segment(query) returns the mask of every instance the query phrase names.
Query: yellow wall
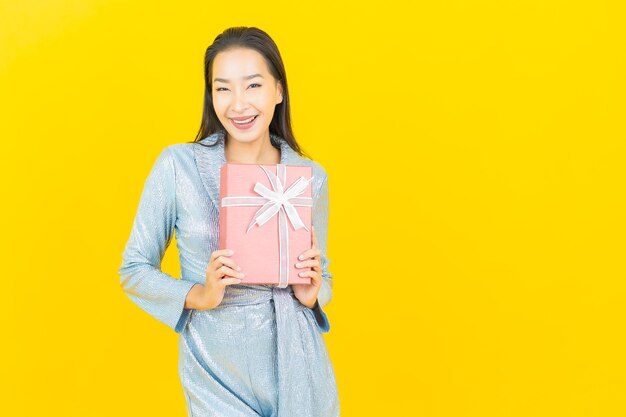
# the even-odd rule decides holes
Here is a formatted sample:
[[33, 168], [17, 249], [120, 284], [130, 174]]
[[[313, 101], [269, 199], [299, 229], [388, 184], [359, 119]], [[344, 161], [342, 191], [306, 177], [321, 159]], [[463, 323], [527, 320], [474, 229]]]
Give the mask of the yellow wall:
[[[620, 1], [434, 1], [411, 7], [408, 2], [374, 3], [325, 1], [294, 5], [299, 2], [131, 2], [119, 0], [0, 1], [0, 118], [3, 239], [0, 314], [2, 329], [1, 416], [184, 416], [185, 408], [177, 372], [177, 335], [136, 307], [121, 290], [117, 273], [144, 180], [157, 155], [167, 145], [192, 140], [201, 121], [203, 51], [224, 28], [237, 25], [257, 26], [267, 31], [279, 45], [289, 75], [295, 132], [302, 146], [328, 170], [331, 198], [329, 254], [335, 285], [333, 302], [326, 308], [333, 328], [325, 337], [336, 370], [343, 416], [626, 416], [625, 305], [625, 100], [624, 9]], [[174, 243], [165, 257], [164, 271], [179, 276], [177, 255]]]

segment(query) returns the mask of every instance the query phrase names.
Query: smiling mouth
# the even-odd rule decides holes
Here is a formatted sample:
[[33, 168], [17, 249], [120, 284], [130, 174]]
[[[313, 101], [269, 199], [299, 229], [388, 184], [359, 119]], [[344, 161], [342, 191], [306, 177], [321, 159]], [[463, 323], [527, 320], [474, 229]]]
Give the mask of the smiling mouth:
[[253, 116], [246, 119], [241, 120], [231, 119], [234, 123], [239, 124], [247, 124], [251, 122], [257, 118], [259, 116], [257, 115], [255, 116]]

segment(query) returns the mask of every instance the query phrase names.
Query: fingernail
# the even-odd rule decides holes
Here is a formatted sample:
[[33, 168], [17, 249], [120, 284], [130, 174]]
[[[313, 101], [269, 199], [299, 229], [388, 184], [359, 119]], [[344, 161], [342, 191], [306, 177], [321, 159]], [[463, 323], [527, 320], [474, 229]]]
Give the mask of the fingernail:
[[242, 269], [238, 266], [237, 265], [237, 270], [239, 271]]
[[230, 255], [234, 254], [234, 251], [232, 250], [228, 250], [228, 255]]
[[300, 268], [298, 267], [301, 267], [302, 264], [301, 263], [297, 263], [296, 266], [296, 267]]
[[300, 255], [299, 258], [301, 260], [305, 259], [304, 258], [304, 255]]
[[240, 279], [241, 278], [245, 277], [245, 274], [241, 273], [240, 275]]

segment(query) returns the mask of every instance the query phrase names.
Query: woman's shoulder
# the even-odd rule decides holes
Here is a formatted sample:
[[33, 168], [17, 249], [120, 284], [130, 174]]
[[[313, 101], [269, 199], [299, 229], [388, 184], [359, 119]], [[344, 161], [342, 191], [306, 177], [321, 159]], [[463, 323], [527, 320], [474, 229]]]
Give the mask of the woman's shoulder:
[[300, 165], [312, 167], [312, 176], [321, 179], [327, 178], [327, 173], [323, 165], [318, 162], [312, 160], [305, 157], [300, 157]]
[[163, 147], [160, 153], [159, 158], [168, 159], [172, 163], [176, 165], [183, 163], [188, 163], [193, 161], [193, 143], [173, 143], [175, 144], [170, 144]]
[[169, 173], [166, 175], [171, 175], [175, 176], [184, 172], [192, 172], [192, 170], [195, 165], [195, 160], [193, 154], [193, 143], [174, 143], [162, 147], [155, 159], [152, 170], [163, 173]]
[[312, 177], [311, 181], [312, 187], [312, 191], [314, 198], [317, 198], [320, 194], [325, 188], [324, 187], [327, 183], [327, 173], [323, 165], [318, 162], [312, 160], [301, 156], [298, 165], [307, 166], [311, 167], [312, 171], [311, 172]]
[[195, 144], [190, 142], [183, 143], [175, 143], [167, 145], [162, 150], [169, 153], [174, 157], [187, 155], [192, 153], [192, 149]]

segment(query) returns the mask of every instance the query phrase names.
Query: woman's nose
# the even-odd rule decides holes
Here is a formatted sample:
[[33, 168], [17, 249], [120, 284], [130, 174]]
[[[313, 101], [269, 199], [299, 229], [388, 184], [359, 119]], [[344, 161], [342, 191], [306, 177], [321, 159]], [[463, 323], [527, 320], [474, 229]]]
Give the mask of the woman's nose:
[[233, 106], [235, 110], [241, 110], [245, 109], [247, 105], [246, 100], [245, 93], [243, 92], [239, 92], [234, 95], [234, 99]]

